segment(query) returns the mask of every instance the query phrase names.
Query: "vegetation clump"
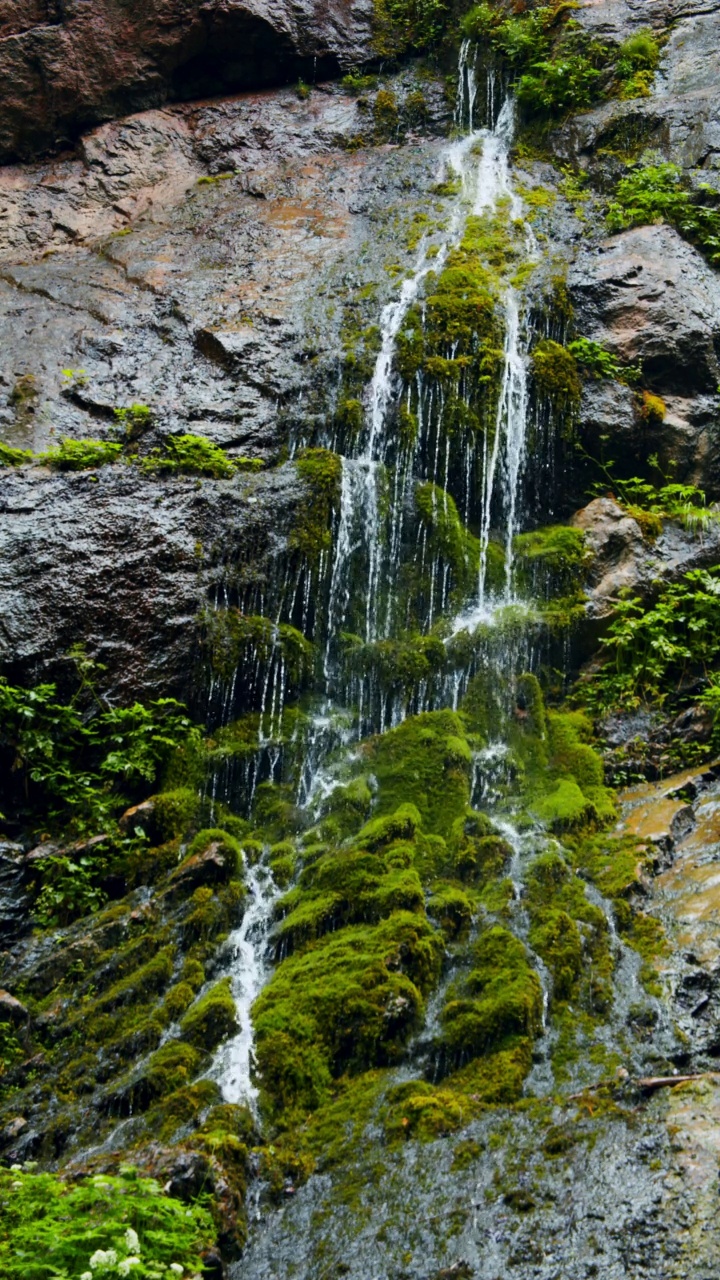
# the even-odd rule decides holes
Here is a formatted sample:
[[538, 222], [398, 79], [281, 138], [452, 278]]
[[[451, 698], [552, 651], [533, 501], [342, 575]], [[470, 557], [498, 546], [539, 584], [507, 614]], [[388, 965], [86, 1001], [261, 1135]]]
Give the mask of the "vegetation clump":
[[299, 505], [296, 525], [290, 536], [290, 546], [306, 558], [310, 564], [316, 563], [321, 553], [331, 546], [333, 517], [339, 509], [342, 466], [340, 456], [325, 449], [305, 449], [297, 459], [297, 469], [307, 488], [307, 496]]
[[236, 463], [229, 458], [223, 449], [206, 438], [190, 434], [180, 434], [166, 439], [162, 448], [154, 449], [139, 461], [143, 471], [147, 474], [175, 474], [207, 476], [217, 479], [230, 478], [237, 469]]
[[607, 210], [607, 221], [610, 232], [618, 232], [635, 226], [667, 222], [698, 247], [713, 265], [720, 263], [720, 207], [716, 190], [708, 184], [702, 184], [694, 190], [690, 190], [679, 166], [669, 162], [654, 163], [650, 161], [641, 162], [620, 179]]
[[122, 445], [112, 441], [77, 440], [65, 437], [59, 444], [42, 453], [35, 455], [35, 460], [42, 465], [61, 471], [78, 471], [91, 470], [117, 461], [122, 451]]
[[46, 1280], [50, 1277], [119, 1277], [131, 1275], [139, 1280], [188, 1280], [203, 1267], [201, 1255], [213, 1243], [216, 1231], [209, 1209], [202, 1203], [187, 1204], [162, 1192], [159, 1183], [128, 1168], [119, 1175], [99, 1174], [75, 1182], [65, 1181], [57, 1175], [16, 1168], [0, 1171], [0, 1269], [7, 1280]]

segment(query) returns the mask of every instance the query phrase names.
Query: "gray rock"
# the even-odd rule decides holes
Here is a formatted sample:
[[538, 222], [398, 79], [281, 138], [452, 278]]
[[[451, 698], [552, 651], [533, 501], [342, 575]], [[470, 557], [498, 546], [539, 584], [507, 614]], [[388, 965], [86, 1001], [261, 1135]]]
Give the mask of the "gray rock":
[[197, 640], [196, 619], [217, 576], [245, 575], [248, 582], [265, 582], [282, 547], [301, 491], [292, 464], [258, 477], [222, 481], [186, 479], [148, 480], [134, 467], [117, 466], [100, 469], [95, 483], [87, 473], [63, 475], [26, 471], [0, 475], [0, 611], [3, 620], [0, 638], [0, 658], [17, 677], [38, 678], [44, 673], [62, 676], [66, 666], [61, 657], [74, 642], [83, 638], [90, 653], [107, 665], [109, 685], [115, 694], [156, 696], [163, 691], [188, 692]]

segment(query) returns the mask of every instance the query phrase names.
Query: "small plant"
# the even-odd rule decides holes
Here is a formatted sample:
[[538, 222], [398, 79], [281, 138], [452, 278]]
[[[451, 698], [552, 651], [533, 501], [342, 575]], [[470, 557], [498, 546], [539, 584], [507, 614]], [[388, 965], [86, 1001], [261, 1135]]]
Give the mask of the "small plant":
[[620, 83], [620, 97], [625, 98], [645, 97], [649, 95], [655, 70], [659, 60], [660, 52], [658, 43], [652, 31], [648, 30], [641, 30], [629, 37], [620, 47], [615, 66], [617, 76]]
[[0, 1271], [6, 1280], [117, 1280], [124, 1276], [139, 1280], [188, 1280], [202, 1269], [201, 1252], [214, 1243], [215, 1231], [210, 1213], [203, 1203], [187, 1204], [162, 1193], [158, 1183], [127, 1168], [120, 1176], [96, 1175], [71, 1184], [50, 1173], [37, 1173], [16, 1166], [0, 1171]]
[[346, 91], [354, 95], [358, 95], [374, 88], [377, 82], [377, 76], [364, 74], [356, 69], [350, 71], [342, 78], [341, 85]]
[[299, 78], [295, 89], [296, 95], [300, 101], [305, 101], [310, 98], [312, 90], [311, 91], [311, 86], [306, 83], [300, 78]]
[[720, 264], [720, 208], [716, 191], [707, 184], [701, 184], [696, 191], [687, 190], [681, 171], [677, 165], [667, 162], [658, 163], [646, 162], [631, 170], [620, 181], [607, 211], [608, 228], [612, 232], [618, 232], [635, 226], [668, 222], [688, 239], [697, 245], [713, 264]]
[[32, 461], [32, 451], [24, 450], [0, 443], [0, 467], [17, 467], [28, 463]]
[[583, 690], [587, 705], [603, 708], [621, 705], [627, 709], [645, 702], [662, 700], [687, 677], [706, 674], [720, 658], [720, 566], [710, 570], [692, 570], [679, 581], [664, 588], [651, 608], [638, 598], [617, 601], [614, 619], [601, 643], [604, 665]]
[[203, 437], [189, 434], [168, 437], [162, 449], [154, 449], [141, 460], [140, 464], [145, 474], [178, 474], [208, 476], [218, 479], [230, 478], [236, 472], [236, 467], [222, 448]]
[[106, 441], [78, 440], [64, 438], [59, 445], [35, 456], [37, 462], [58, 471], [80, 471], [93, 469], [116, 462], [123, 448], [119, 443]]
[[586, 374], [595, 379], [606, 378], [633, 384], [641, 375], [640, 366], [627, 366], [620, 363], [615, 356], [600, 343], [593, 340], [582, 337], [568, 343], [568, 349]]
[[134, 403], [129, 406], [114, 409], [114, 416], [116, 429], [121, 436], [130, 441], [134, 441], [152, 426], [153, 416], [150, 407], [141, 403]]

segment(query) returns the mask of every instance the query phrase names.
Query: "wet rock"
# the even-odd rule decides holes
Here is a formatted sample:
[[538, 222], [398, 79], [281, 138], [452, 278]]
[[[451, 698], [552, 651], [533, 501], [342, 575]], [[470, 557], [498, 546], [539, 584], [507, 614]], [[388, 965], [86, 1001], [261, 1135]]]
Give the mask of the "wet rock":
[[29, 914], [29, 899], [25, 885], [25, 871], [22, 846], [0, 840], [0, 944], [8, 945], [29, 932], [32, 926]]
[[29, 1017], [28, 1011], [24, 1005], [7, 991], [0, 988], [0, 1021], [5, 1021], [10, 1022], [17, 1026], [20, 1026], [26, 1023]]
[[236, 860], [232, 852], [217, 842], [212, 842], [206, 849], [190, 856], [178, 867], [171, 877], [171, 894], [178, 895], [190, 894], [197, 888], [204, 885], [215, 885], [226, 883], [235, 872]]
[[124, 10], [121, 21], [110, 0], [93, 0], [79, 5], [38, 7], [30, 0], [21, 0], [0, 28], [0, 70], [3, 89], [0, 101], [0, 162], [16, 156], [26, 157], [69, 143], [88, 125], [162, 103], [169, 98], [195, 98], [253, 86], [315, 79], [363, 61], [369, 56], [372, 6], [362, 1], [350, 7], [341, 0], [322, 5], [310, 0], [295, 4], [257, 0], [190, 0], [154, 0], [144, 8]]
[[636, 520], [612, 498], [596, 498], [573, 516], [572, 523], [584, 532], [588, 550], [592, 557], [589, 568], [587, 615], [590, 620], [600, 620], [610, 616], [620, 593], [651, 599], [657, 592], [659, 583], [673, 581], [692, 569], [715, 564], [720, 556], [720, 521], [712, 519], [702, 531], [687, 529], [673, 521], [665, 520], [661, 534], [654, 540], [648, 541]]
[[26, 1130], [28, 1126], [28, 1121], [22, 1116], [17, 1116], [8, 1123], [2, 1131], [1, 1139], [4, 1146], [18, 1139]]
[[190, 693], [189, 677], [198, 642], [197, 618], [216, 575], [227, 559], [256, 580], [264, 580], [283, 544], [283, 533], [291, 524], [300, 488], [291, 465], [257, 479], [150, 481], [133, 467], [103, 467], [94, 484], [87, 474], [63, 475], [7, 474], [0, 476], [0, 597], [4, 619], [0, 658], [20, 678], [38, 679], [44, 672], [62, 680], [70, 671], [61, 657], [77, 639], [83, 639], [90, 653], [106, 664], [113, 691], [128, 697], [144, 692], [156, 697], [162, 692]]

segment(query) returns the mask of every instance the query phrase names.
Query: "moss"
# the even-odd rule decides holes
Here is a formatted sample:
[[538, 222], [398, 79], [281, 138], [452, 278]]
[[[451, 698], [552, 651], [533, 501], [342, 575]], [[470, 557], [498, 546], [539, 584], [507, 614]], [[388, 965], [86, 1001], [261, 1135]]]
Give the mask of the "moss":
[[413, 803], [403, 803], [393, 813], [373, 819], [362, 828], [357, 837], [358, 845], [371, 851], [375, 851], [398, 840], [412, 840], [422, 824], [419, 811]]
[[448, 1089], [435, 1089], [423, 1081], [417, 1080], [403, 1083], [391, 1089], [387, 1096], [388, 1106], [384, 1118], [385, 1135], [391, 1140], [414, 1138], [427, 1141], [454, 1132], [461, 1127], [469, 1117], [469, 1108], [464, 1108], [460, 1099]]
[[[200, 1080], [193, 1084], [181, 1086], [154, 1103], [148, 1113], [146, 1118], [147, 1130], [162, 1141], [170, 1141], [178, 1134], [178, 1130], [186, 1132], [188, 1127], [196, 1125], [200, 1116], [217, 1101], [220, 1092], [217, 1083], [209, 1080]], [[194, 1133], [192, 1141], [193, 1148], [204, 1145]]]
[[436, 883], [433, 887], [432, 894], [426, 904], [427, 914], [442, 930], [448, 939], [456, 939], [467, 934], [472, 920], [472, 905], [466, 893], [453, 884]]
[[[260, 662], [267, 665], [277, 655], [283, 659], [290, 684], [301, 684], [313, 669], [314, 647], [300, 631], [286, 623], [276, 624], [271, 619], [256, 615], [247, 615], [236, 609], [207, 611], [202, 618], [202, 628], [210, 666], [214, 673], [229, 680], [240, 665]], [[216, 735], [212, 743], [226, 754], [239, 754], [243, 749], [254, 751], [257, 746], [257, 722], [250, 718], [244, 718]]]
[[94, 1007], [96, 1011], [114, 1010], [128, 1003], [136, 1003], [142, 999], [162, 991], [167, 985], [173, 973], [175, 948], [168, 946], [159, 951], [152, 959], [115, 984], [102, 996], [96, 1001]]
[[180, 1036], [197, 1047], [209, 1051], [239, 1030], [239, 1026], [235, 1004], [230, 987], [230, 978], [225, 978], [217, 983], [191, 1007], [182, 1020], [180, 1027]]
[[613, 968], [607, 920], [601, 909], [587, 899], [582, 883], [572, 873], [566, 862], [557, 853], [540, 855], [530, 866], [526, 880], [526, 894], [531, 923], [529, 942], [546, 963], [553, 977], [553, 999], [560, 1002], [570, 1000], [580, 993], [587, 1009], [594, 1014], [605, 1012], [612, 998], [608, 984]]
[[254, 1006], [257, 1066], [262, 1095], [267, 1108], [274, 1113], [297, 1106], [307, 1110], [316, 1107], [326, 1096], [332, 1076], [396, 1061], [408, 1036], [418, 1024], [423, 1009], [423, 995], [438, 977], [441, 941], [422, 916], [397, 911], [375, 926], [351, 926], [328, 936], [280, 964]]
[[516, 558], [516, 576], [520, 584], [535, 594], [545, 598], [552, 596], [567, 596], [579, 591], [585, 574], [587, 556], [583, 532], [568, 526], [549, 526], [516, 536], [514, 543], [514, 554]]
[[189, 1044], [175, 1040], [171, 1040], [151, 1056], [143, 1077], [150, 1092], [158, 1097], [168, 1094], [187, 1084], [200, 1065], [200, 1052]]
[[485, 930], [473, 950], [473, 968], [461, 991], [453, 993], [441, 1012], [442, 1042], [447, 1061], [457, 1069], [470, 1059], [515, 1046], [519, 1039], [532, 1039], [538, 1034], [541, 1024], [542, 1001], [540, 982], [530, 963], [523, 943], [506, 929], [499, 925]]
[[333, 516], [339, 510], [342, 463], [339, 456], [327, 450], [315, 448], [306, 450], [298, 456], [296, 464], [298, 472], [306, 486], [307, 496], [299, 505], [296, 525], [289, 538], [289, 547], [297, 551], [311, 563], [316, 562], [321, 552], [328, 549], [331, 544], [331, 531]]
[[36, 461], [53, 469], [63, 471], [79, 471], [97, 468], [117, 461], [122, 451], [122, 444], [104, 441], [78, 440], [64, 438], [58, 446], [36, 455]]
[[437, 711], [409, 717], [399, 727], [371, 740], [363, 750], [378, 782], [377, 814], [396, 813], [400, 807], [414, 806], [424, 831], [443, 836], [449, 833], [457, 817], [464, 817], [470, 798], [471, 753], [460, 717], [452, 711]]
[[193, 1001], [195, 996], [194, 988], [187, 982], [178, 982], [167, 991], [161, 1012], [163, 1019], [169, 1022], [174, 1022], [182, 1015]]
[[182, 787], [160, 793], [150, 798], [154, 806], [153, 820], [160, 842], [170, 841], [184, 834], [193, 823], [200, 809], [201, 801], [197, 792], [187, 787]]
[[421, 526], [426, 532], [430, 550], [439, 555], [451, 569], [453, 577], [453, 589], [463, 597], [477, 585], [480, 555], [480, 542], [468, 531], [460, 519], [456, 506], [452, 498], [446, 491], [431, 483], [418, 485], [415, 496], [415, 502]]
[[423, 889], [416, 872], [406, 867], [393, 865], [392, 846], [385, 856], [365, 850], [324, 854], [302, 872], [298, 886], [280, 902], [278, 911], [287, 913], [276, 930], [277, 948], [281, 954], [287, 954], [301, 944], [348, 924], [363, 922], [374, 922], [396, 911], [421, 911], [423, 906]]
[[517, 1102], [521, 1098], [525, 1080], [532, 1066], [532, 1038], [521, 1037], [511, 1047], [476, 1058], [447, 1078], [445, 1082], [446, 1087], [469, 1098], [475, 1112], [483, 1107], [507, 1106]]
[[355, 439], [361, 433], [364, 423], [364, 412], [362, 402], [356, 398], [351, 398], [340, 401], [335, 414], [337, 424], [343, 432], [349, 441]]
[[157, 474], [173, 474], [207, 476], [217, 479], [230, 479], [235, 473], [236, 468], [223, 449], [204, 437], [191, 434], [180, 434], [166, 439], [162, 448], [153, 450], [141, 459], [140, 465], [144, 473], [152, 475]]
[[217, 846], [219, 851], [224, 857], [228, 866], [230, 875], [237, 875], [242, 868], [242, 855], [240, 843], [226, 831], [221, 828], [206, 828], [198, 832], [193, 839], [188, 850], [188, 857], [192, 857], [207, 851], [211, 845]]
[[482, 884], [501, 875], [506, 868], [512, 855], [512, 847], [502, 838], [496, 835], [477, 836], [465, 833], [457, 845], [453, 860], [453, 871], [463, 882], [474, 884]]
[[377, 141], [388, 141], [397, 134], [399, 125], [399, 114], [397, 97], [391, 90], [381, 89], [376, 94], [373, 104], [373, 117], [375, 137]]
[[575, 421], [579, 408], [582, 391], [582, 386], [575, 357], [569, 349], [550, 339], [542, 339], [532, 350], [532, 369], [536, 390], [540, 397], [547, 400], [555, 412], [566, 416], [570, 425]]
[[16, 467], [24, 465], [31, 462], [33, 456], [31, 451], [15, 448], [0, 441], [0, 467]]
[[667, 409], [665, 403], [661, 397], [645, 390], [641, 393], [640, 416], [645, 424], [651, 427], [656, 427], [661, 425], [666, 417]]

